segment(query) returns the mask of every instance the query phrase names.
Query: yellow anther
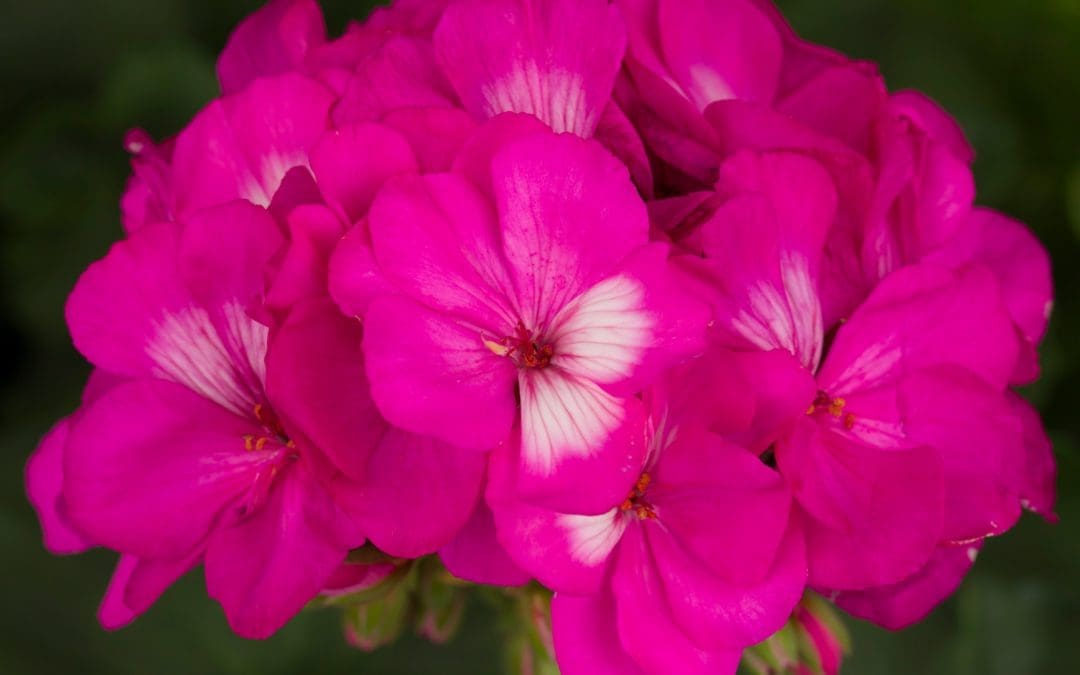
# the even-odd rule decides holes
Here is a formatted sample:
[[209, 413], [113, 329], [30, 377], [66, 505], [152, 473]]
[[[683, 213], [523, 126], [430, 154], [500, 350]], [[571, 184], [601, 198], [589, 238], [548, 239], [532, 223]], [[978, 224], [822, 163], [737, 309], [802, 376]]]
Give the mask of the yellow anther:
[[245, 450], [250, 451], [254, 449], [253, 446], [254, 436], [250, 434], [245, 434], [243, 437]]
[[829, 405], [828, 409], [830, 414], [835, 417], [840, 417], [846, 404], [845, 399], [838, 397], [837, 398], [833, 398]]

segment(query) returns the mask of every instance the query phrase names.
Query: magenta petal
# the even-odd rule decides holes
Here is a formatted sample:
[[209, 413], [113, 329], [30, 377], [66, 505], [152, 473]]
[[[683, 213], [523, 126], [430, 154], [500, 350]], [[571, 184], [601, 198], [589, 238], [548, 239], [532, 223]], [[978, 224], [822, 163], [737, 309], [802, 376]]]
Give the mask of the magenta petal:
[[453, 164], [454, 159], [466, 142], [475, 132], [477, 125], [473, 118], [460, 109], [432, 107], [410, 107], [391, 111], [382, 117], [382, 123], [400, 133], [410, 144], [422, 173], [435, 173], [449, 170]]
[[737, 154], [723, 164], [717, 189], [733, 191], [737, 195], [718, 208], [700, 232], [714, 294], [718, 331], [729, 346], [767, 350], [781, 348], [793, 353], [807, 368], [815, 368], [820, 358], [824, 331], [817, 289], [819, 269], [825, 238], [836, 212], [836, 192], [831, 179], [822, 166], [804, 156], [791, 153]]
[[295, 166], [307, 166], [309, 151], [328, 127], [332, 93], [315, 81], [293, 73], [277, 77], [258, 79], [241, 92], [221, 98], [205, 108], [177, 138], [173, 161], [178, 214], [182, 216], [204, 207], [239, 199], [246, 199], [260, 206], [269, 206], [286, 173]]
[[623, 648], [616, 627], [615, 602], [610, 590], [606, 589], [601, 592], [586, 596], [576, 596], [556, 593], [552, 600], [551, 612], [552, 630], [556, 657], [562, 675], [644, 675]]
[[968, 369], [995, 386], [1004, 386], [1010, 380], [1017, 354], [1016, 337], [997, 284], [988, 271], [978, 267], [955, 273], [933, 265], [913, 265], [894, 272], [881, 282], [870, 296], [840, 329], [818, 376], [820, 387], [833, 396], [845, 396], [855, 391], [894, 382], [901, 373], [935, 365], [957, 365]]
[[531, 113], [559, 132], [569, 132], [590, 137], [610, 96], [626, 43], [625, 29], [617, 11], [603, 0], [469, 0], [452, 5], [444, 14], [433, 36], [438, 59], [468, 110], [483, 120], [504, 112]]
[[[265, 268], [271, 257], [279, 251], [284, 242], [281, 230], [265, 210], [243, 201], [235, 201], [224, 205], [205, 209], [186, 219], [180, 241], [180, 270], [186, 287], [196, 301], [208, 307], [215, 307], [238, 301], [243, 309], [263, 295]], [[251, 345], [251, 351], [263, 352], [263, 347]], [[236, 335], [237, 340], [243, 340], [243, 335]]]
[[730, 440], [755, 452], [763, 452], [805, 414], [807, 402], [813, 400], [816, 390], [816, 383], [811, 374], [787, 352], [782, 349], [769, 352], [748, 352], [733, 354], [730, 358], [741, 372], [747, 384], [743, 396], [750, 394], [754, 404], [753, 416], [747, 429], [741, 432], [726, 434]]
[[646, 210], [629, 177], [626, 168], [600, 146], [569, 135], [556, 136], [547, 134], [531, 136], [510, 144], [496, 154], [492, 162], [493, 189], [503, 230], [503, 250], [514, 274], [525, 324], [530, 327], [545, 326], [568, 301], [609, 274], [630, 252], [647, 242], [649, 227]]
[[912, 120], [925, 134], [936, 142], [945, 144], [955, 156], [963, 162], [969, 164], [973, 161], [975, 153], [966, 138], [960, 125], [944, 110], [935, 102], [920, 92], [912, 90], [895, 91], [890, 97], [888, 105], [893, 114]]
[[392, 129], [378, 124], [363, 123], [327, 132], [312, 149], [310, 161], [317, 183], [328, 204], [335, 208], [346, 223], [355, 223], [366, 213], [378, 189], [392, 176], [418, 172], [416, 159], [406, 139]]
[[945, 518], [942, 539], [953, 542], [966, 542], [1001, 533], [1015, 524], [1021, 512], [1017, 495], [1009, 489], [1010, 477], [1006, 472], [1006, 458], [1018, 452], [1023, 446], [1021, 423], [1013, 411], [1009, 401], [1003, 394], [964, 370], [939, 368], [908, 376], [901, 382], [900, 395], [906, 436], [914, 442], [934, 447], [940, 452], [945, 480]]
[[291, 435], [296, 432], [329, 458], [338, 469], [354, 480], [363, 479], [368, 459], [386, 432], [387, 426], [371, 398], [361, 350], [362, 332], [359, 322], [342, 316], [326, 299], [306, 302], [297, 306], [275, 334], [267, 360], [267, 395]]
[[423, 107], [440, 108], [455, 108], [453, 91], [436, 65], [433, 49], [429, 42], [401, 35], [393, 36], [357, 65], [344, 94], [333, 110], [333, 120], [338, 127], [359, 122], [379, 121], [386, 114], [398, 109]]
[[487, 458], [482, 454], [462, 450], [430, 437], [389, 429], [368, 461], [363, 481], [355, 485], [337, 484], [336, 491], [339, 501], [373, 544], [393, 557], [414, 558], [433, 553], [451, 541], [466, 524], [477, 502]]
[[798, 88], [787, 93], [776, 105], [777, 110], [792, 116], [816, 130], [843, 141], [853, 148], [868, 153], [871, 139], [872, 125], [885, 105], [887, 94], [883, 80], [874, 66], [860, 62], [852, 62], [824, 69]]
[[96, 366], [121, 375], [146, 376], [154, 370], [154, 362], [147, 353], [147, 345], [154, 336], [154, 320], [167, 311], [177, 312], [192, 301], [180, 282], [177, 258], [181, 228], [174, 223], [147, 225], [113, 246], [104, 258], [90, 265], [80, 278], [67, 301], [65, 315], [72, 340], [79, 351]]
[[1013, 319], [1026, 339], [1037, 344], [1045, 334], [1053, 302], [1053, 293], [1049, 254], [1030, 230], [1023, 223], [986, 209], [974, 209], [970, 218], [982, 229], [974, 259], [988, 267], [1000, 283], [1006, 304]]
[[658, 0], [659, 36], [666, 62], [674, 79], [700, 110], [713, 101], [735, 98], [769, 102], [776, 90], [783, 51], [779, 33], [768, 17], [751, 2], [740, 0], [717, 2], [706, 0]]
[[[712, 319], [707, 305], [693, 297], [681, 286], [668, 259], [669, 246], [653, 243], [637, 249], [619, 266], [615, 279], [633, 281], [641, 291], [638, 303], [612, 304], [614, 297], [606, 296], [606, 302], [586, 303], [581, 296], [570, 305], [579, 311], [564, 310], [559, 316], [565, 323], [574, 325], [575, 331], [556, 328], [558, 352], [554, 361], [562, 367], [579, 374], [589, 374], [608, 391], [617, 395], [632, 395], [654, 382], [659, 375], [674, 365], [704, 352], [706, 326]], [[648, 330], [634, 331], [636, 316], [647, 317]], [[604, 330], [604, 323], [615, 321], [619, 330]], [[590, 297], [599, 287], [594, 287], [582, 297]], [[606, 367], [598, 368], [602, 361]]]
[[318, 204], [305, 204], [292, 209], [287, 216], [288, 242], [280, 257], [275, 260], [277, 264], [264, 298], [265, 307], [279, 315], [285, 313], [294, 305], [304, 300], [319, 298], [327, 296], [329, 257], [342, 237], [345, 226], [338, 216], [326, 206]]
[[492, 455], [487, 499], [492, 509], [498, 541], [517, 565], [537, 578], [544, 586], [559, 592], [578, 594], [595, 593], [600, 588], [608, 567], [608, 557], [617, 544], [626, 522], [614, 507], [598, 515], [567, 514], [529, 504], [518, 497], [514, 479], [517, 457], [505, 448], [499, 448]]
[[428, 434], [462, 447], [483, 450], [493, 447], [506, 438], [517, 415], [514, 394], [516, 370], [511, 360], [497, 356], [488, 349], [477, 332], [400, 296], [380, 297], [371, 305], [366, 316], [363, 346], [373, 397], [381, 412], [392, 424], [416, 433]]
[[55, 554], [68, 554], [79, 553], [92, 547], [93, 543], [75, 528], [66, 515], [62, 497], [63, 491], [63, 461], [64, 450], [69, 434], [69, 417], [56, 423], [43, 438], [27, 463], [25, 478], [27, 496], [37, 515], [42, 529], [44, 545], [46, 549]]
[[517, 489], [522, 499], [560, 512], [586, 514], [601, 514], [621, 503], [636, 480], [645, 457], [644, 410], [637, 398], [614, 398], [591, 381], [550, 368], [523, 372], [519, 380], [521, 419], [521, 458], [517, 479]]
[[[791, 502], [791, 494], [782, 477], [763, 463], [752, 453], [726, 442], [718, 436], [684, 427], [676, 427], [676, 438], [663, 452], [650, 474], [652, 480], [648, 495], [668, 533], [700, 561], [711, 574], [733, 584], [746, 586], [759, 583], [768, 575], [788, 527]], [[730, 551], [738, 549], [739, 555], [731, 555]]]
[[114, 630], [124, 627], [148, 609], [166, 589], [197, 564], [202, 555], [202, 547], [198, 546], [191, 554], [177, 558], [143, 560], [130, 555], [121, 555], [104, 597], [98, 609], [98, 620], [105, 629]]
[[272, 0], [241, 22], [233, 32], [217, 62], [218, 77], [223, 93], [228, 94], [242, 89], [258, 77], [275, 75], [294, 69], [302, 63], [310, 50], [326, 42], [326, 31], [320, 8], [315, 0]]
[[641, 137], [623, 111], [615, 101], [610, 101], [601, 115], [594, 137], [615, 156], [626, 165], [635, 184], [646, 199], [653, 199], [653, 176], [648, 156]]
[[1052, 521], [1057, 519], [1053, 512], [1056, 495], [1056, 467], [1052, 445], [1036, 409], [1017, 395], [1011, 393], [1007, 395], [1014, 414], [1018, 416], [1022, 426], [1023, 444], [1006, 455], [1004, 465], [1004, 475], [1013, 492], [1019, 496], [1024, 507]]
[[371, 301], [380, 295], [396, 293], [395, 289], [386, 279], [375, 260], [368, 228], [365, 220], [348, 230], [340, 239], [329, 259], [327, 273], [327, 283], [330, 294], [344, 315], [360, 318], [366, 313]]
[[805, 528], [811, 586], [850, 590], [893, 583], [913, 573], [927, 561], [942, 534], [944, 491], [941, 462], [937, 452], [929, 448], [881, 450], [856, 443], [833, 432], [816, 430], [814, 423], [807, 420], [793, 439], [777, 445], [777, 457], [781, 472], [792, 485], [796, 498], [806, 515], [802, 520]]
[[242, 497], [266, 458], [263, 453], [245, 452], [243, 436], [262, 432], [255, 423], [235, 415], [179, 385], [158, 380], [139, 380], [116, 386], [88, 406], [71, 429], [64, 464], [65, 495], [70, 516], [80, 530], [101, 545], [151, 559], [182, 556], [206, 536], [228, 506]]
[[525, 584], [533, 577], [515, 564], [497, 539], [494, 516], [484, 500], [479, 500], [470, 519], [452, 540], [438, 551], [439, 559], [451, 574], [460, 579], [479, 584], [499, 586], [520, 586]]
[[[439, 311], [459, 316], [481, 329], [491, 330], [491, 338], [498, 339], [515, 324], [505, 291], [512, 288], [498, 244], [498, 231], [494, 213], [488, 201], [464, 178], [450, 173], [420, 177], [405, 177], [392, 182], [379, 192], [369, 214], [369, 225], [375, 257], [384, 276], [399, 289]], [[479, 345], [483, 338], [478, 334], [475, 341]]]
[[[803, 541], [797, 529], [790, 531], [778, 553], [776, 563], [765, 569], [766, 575], [753, 584], [740, 584], [714, 575], [701, 559], [692, 555], [681, 546], [677, 534], [650, 527], [647, 535], [672, 616], [683, 632], [697, 645], [712, 650], [736, 649], [746, 647], [765, 639], [783, 626], [801, 597], [806, 584], [807, 570]], [[668, 523], [667, 514], [661, 517]]]
[[612, 587], [615, 595], [618, 633], [624, 648], [647, 675], [668, 675], [672, 673], [683, 675], [717, 675], [736, 672], [741, 654], [740, 648], [711, 651], [700, 648], [677, 626], [665, 601], [665, 592], [659, 570], [641, 527], [633, 526], [628, 529], [621, 545], [617, 564], [612, 579]]
[[297, 463], [285, 468], [286, 474], [275, 482], [263, 507], [240, 522], [217, 531], [208, 543], [205, 560], [206, 585], [209, 596], [221, 603], [231, 628], [242, 637], [257, 639], [269, 637], [318, 594], [332, 574], [344, 560], [350, 548], [363, 542], [349, 532], [352, 527], [302, 464]]
[[832, 596], [837, 605], [857, 617], [871, 621], [890, 630], [899, 630], [923, 619], [934, 607], [954, 593], [976, 559], [980, 544], [941, 545], [923, 568], [911, 576], [895, 584], [858, 591], [839, 592]]

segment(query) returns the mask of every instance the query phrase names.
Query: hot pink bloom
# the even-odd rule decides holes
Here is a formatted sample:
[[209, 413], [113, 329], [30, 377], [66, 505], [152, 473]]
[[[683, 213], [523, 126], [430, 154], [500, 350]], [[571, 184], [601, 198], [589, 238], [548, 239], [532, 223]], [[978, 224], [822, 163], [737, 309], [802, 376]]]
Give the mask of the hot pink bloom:
[[[71, 428], [63, 456], [63, 495], [70, 520], [93, 542], [124, 553], [112, 587], [101, 617], [107, 626], [119, 626], [147, 607], [165, 587], [193, 565], [204, 562], [209, 594], [221, 602], [235, 631], [250, 638], [270, 635], [319, 591], [350, 550], [368, 538], [395, 556], [428, 554], [448, 542], [467, 519], [480, 486], [482, 460], [444, 449], [439, 443], [387, 428], [370, 401], [359, 353], [361, 330], [325, 303], [298, 305], [278, 329], [268, 352], [269, 329], [251, 319], [246, 309], [261, 298], [264, 266], [282, 245], [281, 231], [265, 211], [249, 204], [234, 203], [201, 212], [183, 223], [154, 224], [139, 230], [86, 272], [68, 301], [68, 320], [76, 346], [96, 365], [134, 379], [115, 386], [88, 404]], [[422, 481], [428, 488], [418, 500], [391, 498], [402, 481]]]
[[642, 673], [669, 674], [734, 672], [742, 648], [763, 640], [783, 625], [802, 593], [807, 572], [799, 528], [789, 526], [791, 495], [780, 476], [751, 453], [707, 430], [705, 423], [730, 412], [695, 379], [697, 364], [692, 362], [650, 395], [651, 414], [644, 442], [649, 454], [632, 475], [637, 481], [599, 516], [550, 510], [523, 502], [512, 490], [513, 449], [500, 450], [493, 456], [488, 498], [494, 509], [499, 538], [512, 557], [556, 593], [553, 603], [553, 630], [557, 656], [563, 673]]
[[727, 198], [700, 230], [706, 261], [685, 263], [705, 284], [716, 308], [716, 340], [735, 349], [779, 349], [790, 353], [804, 366], [803, 374], [773, 372], [765, 378], [793, 382], [782, 395], [790, 406], [793, 392], [802, 391], [801, 408], [780, 431], [775, 450], [779, 469], [791, 483], [804, 516], [812, 582], [816, 587], [852, 589], [894, 583], [920, 569], [940, 541], [964, 541], [1003, 531], [1016, 520], [1020, 506], [1003, 467], [1021, 443], [1019, 423], [1003, 394], [1017, 357], [1016, 341], [997, 285], [987, 269], [974, 266], [959, 274], [933, 266], [906, 267], [885, 278], [833, 337], [826, 351], [818, 289], [823, 244], [832, 220], [834, 192], [827, 172], [806, 158], [786, 154], [736, 155], [721, 169], [721, 183]]
[[338, 124], [378, 120], [402, 132], [411, 141], [425, 171], [446, 171], [478, 123], [504, 112], [531, 114], [556, 131], [597, 138], [629, 167], [637, 185], [647, 194], [651, 194], [651, 171], [640, 137], [610, 95], [625, 47], [625, 31], [617, 9], [600, 0], [514, 0], [508, 3], [482, 0], [452, 3], [441, 17], [432, 38], [419, 32], [396, 31], [359, 64], [333, 117]]
[[391, 182], [379, 193], [368, 217], [370, 249], [361, 238], [337, 251], [331, 273], [332, 292], [347, 312], [365, 311], [365, 349], [374, 398], [387, 419], [405, 429], [434, 435], [459, 446], [486, 449], [506, 440], [519, 418], [522, 447], [519, 486], [523, 491], [597, 512], [626, 491], [627, 472], [637, 465], [643, 449], [628, 443], [628, 433], [641, 413], [632, 396], [670, 364], [699, 349], [704, 316], [671, 286], [664, 245], [649, 244], [646, 213], [623, 167], [598, 146], [571, 136], [550, 134], [528, 118], [499, 118], [473, 143], [473, 154], [459, 159], [464, 174], [443, 174]]

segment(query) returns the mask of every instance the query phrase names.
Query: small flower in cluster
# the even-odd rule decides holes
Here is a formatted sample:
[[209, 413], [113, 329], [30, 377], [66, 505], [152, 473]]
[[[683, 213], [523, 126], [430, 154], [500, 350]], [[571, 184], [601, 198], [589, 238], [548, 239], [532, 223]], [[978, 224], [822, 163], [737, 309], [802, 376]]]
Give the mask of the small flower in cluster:
[[454, 635], [470, 597], [486, 597], [508, 620], [508, 664], [520, 673], [683, 675], [726, 673], [836, 673], [849, 645], [831, 605], [893, 630], [918, 621], [959, 587], [986, 539], [1007, 532], [1026, 509], [1053, 521], [1055, 464], [1039, 415], [1015, 390], [1036, 380], [1052, 299], [1048, 254], [1024, 224], [974, 204], [973, 153], [956, 121], [923, 94], [889, 91], [875, 67], [801, 40], [766, 0], [398, 0], [331, 39], [314, 0], [274, 0], [238, 25], [216, 65], [222, 92], [174, 136], [159, 142], [137, 129], [124, 138], [133, 171], [121, 201], [123, 237], [79, 278], [65, 309], [72, 342], [94, 367], [79, 407], [47, 433], [27, 465], [27, 490], [51, 552], [70, 555], [98, 545], [119, 554], [98, 618], [111, 630], [146, 612], [167, 587], [196, 567], [238, 635], [267, 638], [306, 606], [339, 608], [348, 643], [370, 651], [411, 630], [439, 643]]

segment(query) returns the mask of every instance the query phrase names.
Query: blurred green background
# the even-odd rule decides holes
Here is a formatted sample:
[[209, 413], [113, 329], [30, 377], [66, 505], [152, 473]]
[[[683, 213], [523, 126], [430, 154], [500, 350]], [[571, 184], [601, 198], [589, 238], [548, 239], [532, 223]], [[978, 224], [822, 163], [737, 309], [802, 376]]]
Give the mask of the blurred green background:
[[[303, 614], [265, 644], [233, 638], [216, 604], [205, 598], [199, 574], [189, 575], [133, 627], [107, 634], [95, 623], [95, 609], [113, 563], [112, 555], [99, 551], [73, 558], [53, 558], [42, 549], [37, 523], [22, 491], [23, 464], [40, 436], [75, 405], [88, 368], [70, 346], [62, 319], [63, 302], [81, 270], [120, 236], [117, 202], [129, 167], [120, 142], [125, 129], [142, 125], [158, 138], [175, 132], [217, 91], [212, 65], [232, 26], [261, 3], [257, 0], [0, 0], [0, 354], [0, 540], [3, 548], [0, 581], [0, 673], [154, 673], [466, 673], [473, 675], [498, 674], [500, 635], [482, 604], [471, 605], [465, 629], [455, 642], [442, 648], [411, 638], [369, 656], [345, 647], [333, 611]], [[959, 118], [977, 149], [979, 201], [1028, 221], [1054, 255], [1058, 304], [1043, 352], [1044, 378], [1028, 392], [1043, 412], [1059, 458], [1060, 524], [1051, 526], [1029, 516], [1002, 540], [989, 541], [962, 591], [919, 626], [896, 635], [851, 620], [856, 650], [845, 669], [846, 674], [969, 673], [992, 674], [1080, 673], [1080, 348], [1080, 302], [1075, 294], [1080, 278], [1080, 0], [788, 0], [780, 4], [801, 34], [857, 57], [878, 61], [892, 88], [918, 87], [937, 99]], [[366, 13], [373, 2], [325, 0], [331, 31]]]

